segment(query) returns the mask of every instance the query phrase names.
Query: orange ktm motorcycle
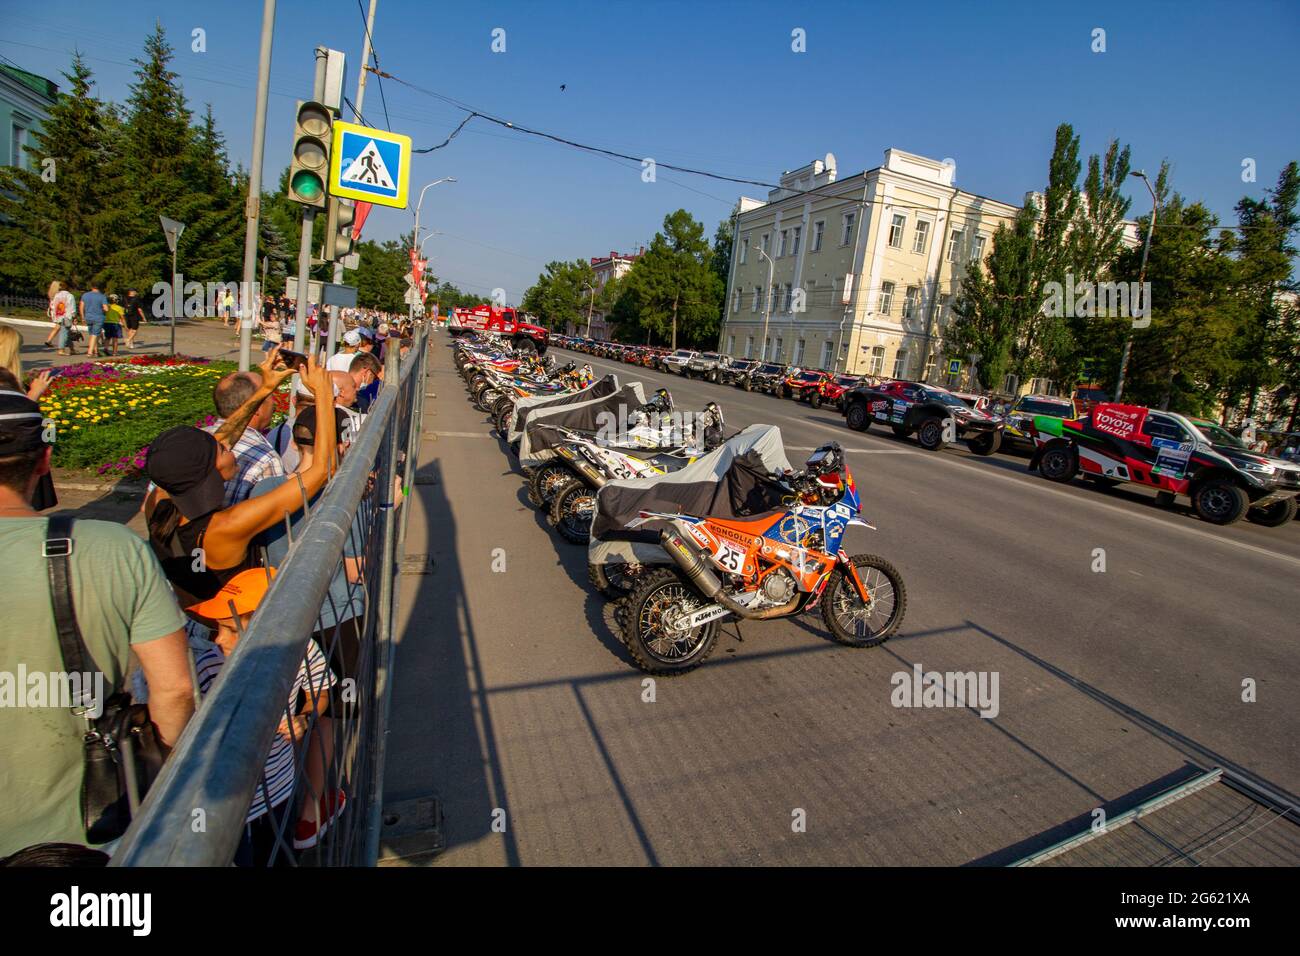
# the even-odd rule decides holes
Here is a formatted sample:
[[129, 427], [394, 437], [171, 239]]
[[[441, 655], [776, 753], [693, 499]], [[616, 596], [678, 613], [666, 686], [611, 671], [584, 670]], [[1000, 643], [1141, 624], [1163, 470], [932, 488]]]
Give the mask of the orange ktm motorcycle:
[[875, 528], [860, 517], [860, 499], [838, 443], [829, 443], [816, 450], [801, 471], [780, 478], [786, 493], [777, 508], [757, 517], [740, 521], [642, 510], [629, 527], [658, 523], [660, 543], [673, 565], [646, 570], [629, 596], [624, 629], [625, 644], [639, 666], [652, 674], [675, 674], [703, 664], [712, 651], [723, 619], [764, 620], [794, 616], [819, 605], [825, 625], [839, 642], [860, 648], [880, 645], [899, 629], [906, 609], [906, 592], [901, 576], [891, 563], [877, 555], [844, 553], [840, 545], [849, 524]]

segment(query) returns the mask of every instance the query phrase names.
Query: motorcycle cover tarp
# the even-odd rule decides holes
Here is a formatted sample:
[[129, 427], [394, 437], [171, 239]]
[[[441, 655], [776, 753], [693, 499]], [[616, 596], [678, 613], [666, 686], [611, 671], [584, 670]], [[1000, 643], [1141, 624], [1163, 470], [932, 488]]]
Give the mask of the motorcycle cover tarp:
[[658, 530], [627, 528], [643, 510], [742, 520], [780, 509], [782, 496], [790, 492], [768, 476], [790, 470], [778, 426], [750, 425], [716, 449], [675, 472], [662, 476], [612, 481], [598, 490], [588, 553], [589, 563], [598, 564], [635, 561], [644, 564], [667, 564], [671, 560], [658, 544]]
[[552, 408], [534, 409], [529, 415], [522, 434], [519, 456], [521, 466], [535, 467], [540, 463], [554, 457], [554, 447], [562, 440], [558, 432], [547, 428], [539, 428], [538, 424], [553, 425], [581, 432], [595, 433], [610, 420], [604, 416], [620, 416], [620, 408], [626, 412], [646, 404], [643, 383], [633, 382], [624, 385], [608, 395], [586, 401]]
[[619, 389], [617, 375], [609, 373], [585, 389], [556, 396], [533, 396], [521, 399], [515, 404], [515, 413], [512, 417], [507, 438], [507, 443], [512, 443], [521, 437], [527, 417], [530, 412], [544, 408], [560, 407], [607, 396]]

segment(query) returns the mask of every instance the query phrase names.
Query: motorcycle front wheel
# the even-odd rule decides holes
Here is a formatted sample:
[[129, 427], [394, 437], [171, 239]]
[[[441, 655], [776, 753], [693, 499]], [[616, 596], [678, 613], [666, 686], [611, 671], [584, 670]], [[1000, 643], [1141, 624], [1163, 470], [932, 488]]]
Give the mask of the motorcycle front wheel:
[[720, 626], [719, 619], [692, 628], [683, 624], [690, 614], [704, 606], [705, 602], [694, 589], [683, 580], [675, 570], [660, 569], [643, 574], [628, 599], [624, 628], [624, 642], [637, 665], [646, 672], [664, 676], [684, 673], [702, 664], [714, 649]]
[[906, 611], [906, 591], [900, 574], [892, 564], [880, 556], [861, 554], [849, 557], [870, 598], [869, 603], [864, 603], [852, 581], [841, 567], [835, 570], [822, 598], [823, 622], [838, 642], [855, 647], [872, 647], [883, 643], [899, 629]]

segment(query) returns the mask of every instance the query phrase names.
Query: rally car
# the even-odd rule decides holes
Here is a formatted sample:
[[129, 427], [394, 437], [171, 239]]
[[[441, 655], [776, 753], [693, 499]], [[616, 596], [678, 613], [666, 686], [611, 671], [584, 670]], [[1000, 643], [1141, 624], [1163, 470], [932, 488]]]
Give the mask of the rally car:
[[1070, 420], [1035, 415], [1031, 426], [1037, 448], [1028, 467], [1051, 481], [1069, 482], [1079, 473], [1106, 487], [1129, 481], [1156, 489], [1159, 503], [1171, 504], [1179, 494], [1189, 497], [1193, 510], [1204, 520], [1225, 526], [1245, 517], [1267, 527], [1282, 525], [1295, 516], [1300, 485], [1300, 469], [1292, 471], [1241, 448], [1229, 455], [1189, 419], [1175, 413], [1116, 403], [1099, 403], [1085, 416]]
[[830, 374], [824, 370], [809, 368], [801, 368], [796, 366], [790, 368], [777, 393], [779, 397], [800, 401], [809, 400], [810, 396], [816, 392], [822, 383], [830, 378]]
[[788, 372], [787, 367], [778, 363], [764, 362], [753, 368], [740, 385], [746, 391], [766, 391], [775, 395], [787, 376]]
[[807, 397], [812, 408], [816, 409], [825, 404], [841, 409], [844, 396], [848, 391], [856, 386], [866, 381], [862, 376], [842, 374], [832, 377], [828, 376], [822, 380], [815, 391]]
[[1063, 419], [1071, 419], [1076, 417], [1073, 404], [1069, 399], [1044, 395], [1026, 395], [1019, 398], [1004, 415], [1005, 428], [1003, 435], [1003, 443], [1008, 446], [1033, 451], [1036, 447], [1031, 428], [1033, 417], [1040, 415]]
[[1001, 419], [969, 406], [947, 389], [905, 381], [893, 381], [877, 386], [857, 386], [844, 395], [843, 411], [849, 428], [860, 431], [867, 430], [873, 422], [889, 426], [898, 437], [915, 434], [920, 445], [927, 450], [939, 450], [952, 441], [961, 440], [977, 455], [990, 455], [1000, 447], [1004, 425]]

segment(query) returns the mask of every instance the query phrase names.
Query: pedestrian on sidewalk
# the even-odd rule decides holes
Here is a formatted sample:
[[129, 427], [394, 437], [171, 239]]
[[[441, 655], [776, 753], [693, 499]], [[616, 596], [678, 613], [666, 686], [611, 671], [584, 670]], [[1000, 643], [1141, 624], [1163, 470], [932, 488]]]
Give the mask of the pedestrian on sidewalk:
[[145, 319], [141, 301], [135, 289], [129, 289], [124, 309], [124, 318], [126, 329], [126, 336], [125, 343], [128, 350], [134, 350], [140, 322]]
[[222, 310], [223, 326], [229, 327], [234, 316], [235, 302], [233, 292], [229, 287], [225, 291], [222, 306]]
[[45, 343], [47, 347], [51, 345], [51, 340], [57, 338], [58, 354], [70, 355], [71, 333], [77, 308], [75, 296], [64, 288], [59, 280], [55, 280], [49, 287], [48, 295], [50, 302], [48, 314], [55, 326]]
[[99, 290], [98, 284], [92, 281], [89, 292], [84, 293], [79, 304], [80, 315], [87, 328], [87, 336], [88, 342], [86, 356], [92, 358], [99, 357], [99, 340], [103, 333], [103, 328], [109, 300]]
[[109, 354], [116, 356], [118, 352], [118, 344], [123, 338], [122, 326], [124, 319], [124, 310], [118, 295], [114, 293], [109, 295], [104, 325], [104, 341]]
[[283, 335], [278, 310], [272, 309], [262, 321], [263, 344], [261, 349], [265, 352], [269, 352], [280, 346], [283, 341]]

